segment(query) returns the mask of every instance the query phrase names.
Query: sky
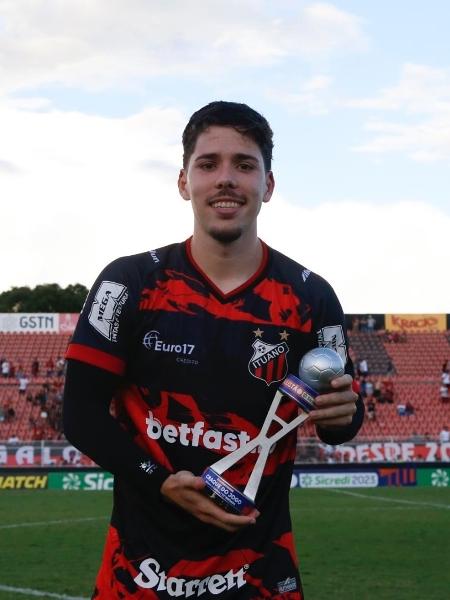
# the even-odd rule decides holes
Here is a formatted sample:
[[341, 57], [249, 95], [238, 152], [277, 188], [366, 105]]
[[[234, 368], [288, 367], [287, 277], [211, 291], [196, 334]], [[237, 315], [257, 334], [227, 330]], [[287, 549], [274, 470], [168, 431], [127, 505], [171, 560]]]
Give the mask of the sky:
[[193, 228], [192, 208], [178, 194], [176, 183], [182, 157], [181, 134], [192, 112], [215, 99], [245, 102], [266, 116], [274, 131], [274, 171], [276, 186], [273, 198], [260, 212], [258, 235], [270, 245], [326, 278], [336, 290], [346, 313], [450, 313], [450, 63], [450, 3], [446, 0], [338, 0], [331, 2], [292, 0], [92, 0], [0, 0], [0, 292], [16, 286], [50, 283], [91, 285], [103, 267], [119, 256], [145, 251], [188, 238]]

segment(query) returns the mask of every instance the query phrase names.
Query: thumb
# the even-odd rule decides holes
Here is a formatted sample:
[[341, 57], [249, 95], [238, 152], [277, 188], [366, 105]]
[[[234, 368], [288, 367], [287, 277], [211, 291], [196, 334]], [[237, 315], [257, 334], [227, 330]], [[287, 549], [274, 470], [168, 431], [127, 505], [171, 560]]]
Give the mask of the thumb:
[[201, 477], [197, 476], [192, 481], [192, 487], [197, 490], [201, 490], [205, 487], [205, 483]]

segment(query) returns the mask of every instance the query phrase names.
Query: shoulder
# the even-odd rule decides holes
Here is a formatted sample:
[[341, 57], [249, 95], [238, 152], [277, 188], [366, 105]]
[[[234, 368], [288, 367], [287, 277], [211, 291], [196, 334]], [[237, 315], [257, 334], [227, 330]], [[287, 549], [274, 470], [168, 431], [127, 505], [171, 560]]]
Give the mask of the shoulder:
[[333, 288], [327, 280], [307, 267], [291, 258], [276, 250], [269, 247], [270, 263], [270, 268], [274, 276], [278, 277], [282, 276], [284, 280], [292, 285], [294, 288], [299, 289], [306, 294], [310, 293], [315, 294], [325, 294], [333, 292]]
[[171, 245], [140, 253], [117, 258], [111, 262], [100, 272], [93, 285], [85, 302], [85, 306], [91, 304], [96, 307], [100, 306], [103, 313], [109, 307], [128, 306], [134, 306], [138, 304], [141, 292], [151, 278], [158, 275], [161, 270], [166, 269], [182, 260], [183, 252], [182, 253], [183, 244], [173, 244]]
[[103, 270], [100, 276], [111, 275], [116, 275], [131, 281], [134, 279], [138, 280], [144, 278], [150, 273], [164, 268], [172, 261], [181, 254], [183, 244], [179, 243], [175, 243], [170, 245], [131, 255], [124, 256], [117, 258], [108, 264]]
[[163, 265], [173, 257], [181, 252], [184, 243], [175, 243], [173, 244], [131, 255], [124, 256], [117, 258], [111, 262], [108, 266], [115, 266], [119, 268], [128, 268], [149, 269], [151, 270], [160, 265]]

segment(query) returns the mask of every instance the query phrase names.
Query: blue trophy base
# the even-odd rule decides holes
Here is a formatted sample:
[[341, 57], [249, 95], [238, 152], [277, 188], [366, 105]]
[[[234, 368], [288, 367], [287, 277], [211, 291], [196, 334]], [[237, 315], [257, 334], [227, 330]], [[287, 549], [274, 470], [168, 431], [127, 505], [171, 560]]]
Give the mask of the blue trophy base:
[[233, 486], [218, 474], [209, 466], [201, 476], [206, 485], [205, 492], [215, 503], [228, 512], [240, 515], [245, 515], [250, 513], [255, 507], [254, 502]]

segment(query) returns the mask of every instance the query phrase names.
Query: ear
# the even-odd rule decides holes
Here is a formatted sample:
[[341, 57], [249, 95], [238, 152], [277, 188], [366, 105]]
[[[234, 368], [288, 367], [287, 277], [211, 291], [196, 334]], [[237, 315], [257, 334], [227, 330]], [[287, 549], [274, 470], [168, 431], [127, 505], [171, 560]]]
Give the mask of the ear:
[[188, 190], [187, 177], [186, 171], [182, 168], [179, 173], [178, 180], [178, 188], [179, 192], [183, 199], [189, 201], [190, 199], [190, 195]]
[[275, 184], [274, 176], [272, 171], [269, 171], [266, 175], [266, 191], [263, 197], [263, 202], [267, 203], [268, 202], [269, 202], [272, 196], [274, 190]]

